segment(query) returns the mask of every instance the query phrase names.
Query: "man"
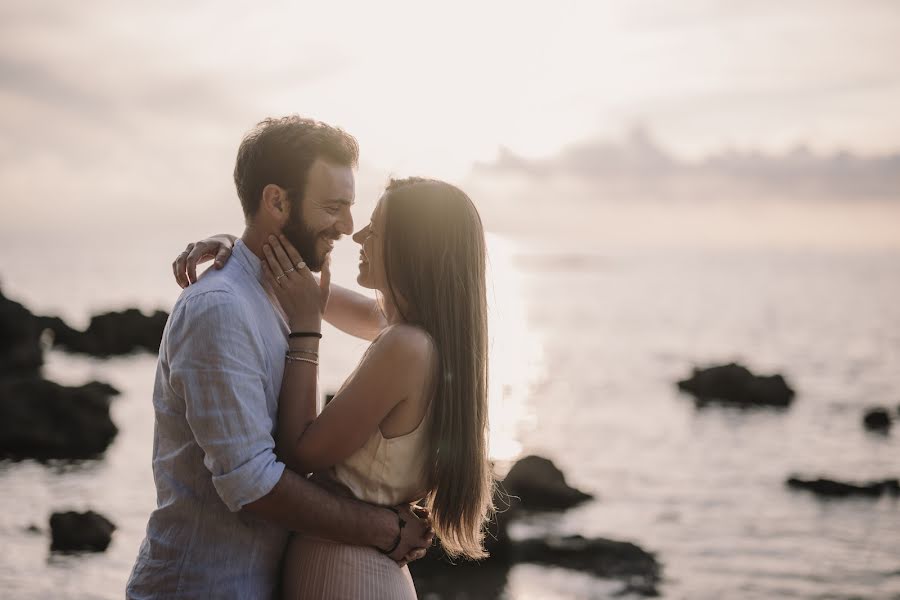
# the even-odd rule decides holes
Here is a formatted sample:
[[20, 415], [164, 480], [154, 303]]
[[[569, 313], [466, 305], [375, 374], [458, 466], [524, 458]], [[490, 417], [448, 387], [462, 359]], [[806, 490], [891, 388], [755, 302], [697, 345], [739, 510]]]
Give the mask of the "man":
[[389, 550], [400, 540], [390, 556], [399, 562], [419, 557], [432, 539], [428, 522], [401, 506], [399, 516], [390, 510], [332, 494], [285, 468], [275, 455], [273, 435], [289, 330], [275, 300], [262, 283], [261, 250], [269, 235], [282, 233], [297, 247], [309, 267], [318, 272], [339, 237], [354, 231], [350, 210], [355, 194], [353, 170], [359, 157], [356, 141], [342, 130], [297, 116], [264, 120], [245, 137], [238, 152], [234, 175], [247, 226], [225, 267], [210, 272], [184, 291], [174, 306], [161, 342], [153, 399], [156, 418], [153, 457], [158, 507], [151, 515], [127, 589], [128, 598], [273, 598], [280, 578], [280, 564], [289, 531], [299, 531], [341, 542]]

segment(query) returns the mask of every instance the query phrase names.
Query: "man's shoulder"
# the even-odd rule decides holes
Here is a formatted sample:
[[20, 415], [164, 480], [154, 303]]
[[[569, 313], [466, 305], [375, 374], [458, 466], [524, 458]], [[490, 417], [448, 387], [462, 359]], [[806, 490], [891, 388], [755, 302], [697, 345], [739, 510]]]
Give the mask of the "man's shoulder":
[[197, 300], [204, 299], [216, 302], [239, 302], [248, 297], [250, 291], [248, 287], [249, 283], [238, 265], [232, 265], [230, 260], [222, 269], [210, 268], [199, 277], [197, 282], [184, 289], [176, 304], [198, 304]]
[[249, 284], [237, 269], [230, 269], [228, 264], [222, 270], [211, 269], [202, 275], [197, 282], [182, 291], [172, 310], [172, 319], [192, 318], [211, 311], [218, 313], [224, 313], [238, 318], [244, 313], [252, 294]]

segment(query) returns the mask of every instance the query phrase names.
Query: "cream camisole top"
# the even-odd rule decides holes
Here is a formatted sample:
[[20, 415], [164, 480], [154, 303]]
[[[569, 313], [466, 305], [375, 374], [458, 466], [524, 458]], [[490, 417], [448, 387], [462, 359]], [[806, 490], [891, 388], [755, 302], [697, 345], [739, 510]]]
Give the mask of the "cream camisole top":
[[386, 439], [378, 428], [363, 446], [342, 462], [333, 467], [333, 477], [348, 487], [358, 499], [374, 504], [391, 506], [420, 499], [426, 494], [425, 465], [426, 450], [425, 445], [427, 413], [415, 430], [407, 434]]

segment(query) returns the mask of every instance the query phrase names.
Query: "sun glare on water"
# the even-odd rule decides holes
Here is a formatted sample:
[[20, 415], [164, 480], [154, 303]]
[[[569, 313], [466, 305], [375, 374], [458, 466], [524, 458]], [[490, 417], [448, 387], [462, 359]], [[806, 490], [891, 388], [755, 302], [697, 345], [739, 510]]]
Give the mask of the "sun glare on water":
[[527, 326], [527, 313], [521, 274], [514, 264], [515, 242], [494, 234], [488, 234], [488, 287], [490, 366], [489, 401], [490, 435], [490, 454], [494, 460], [504, 462], [515, 458], [523, 451], [518, 440], [521, 427], [527, 424], [529, 417], [527, 398], [530, 390], [544, 376], [541, 342]]

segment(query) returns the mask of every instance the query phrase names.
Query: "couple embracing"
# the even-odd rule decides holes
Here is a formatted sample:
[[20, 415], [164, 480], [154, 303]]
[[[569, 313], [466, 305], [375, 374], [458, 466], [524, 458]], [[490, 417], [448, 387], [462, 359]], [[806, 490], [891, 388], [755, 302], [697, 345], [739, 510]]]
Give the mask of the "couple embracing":
[[[242, 237], [218, 236], [188, 246], [172, 266], [184, 290], [172, 310], [161, 344], [153, 396], [155, 415], [153, 470], [158, 498], [127, 587], [128, 598], [292, 598], [416, 598], [406, 562], [423, 557], [435, 533], [449, 556], [483, 557], [483, 528], [491, 508], [491, 473], [487, 455], [487, 331], [484, 233], [477, 210], [464, 192], [442, 181], [416, 178], [390, 181], [366, 226], [353, 234], [354, 170], [359, 156], [356, 140], [344, 131], [316, 121], [293, 116], [263, 121], [243, 138], [233, 174], [247, 225]], [[319, 348], [322, 320], [371, 343], [357, 366], [322, 412], [317, 411]], [[334, 241], [350, 233], [360, 246], [358, 284], [377, 291], [377, 301], [331, 283], [328, 262]], [[197, 280], [196, 263], [215, 257], [216, 265]]]

